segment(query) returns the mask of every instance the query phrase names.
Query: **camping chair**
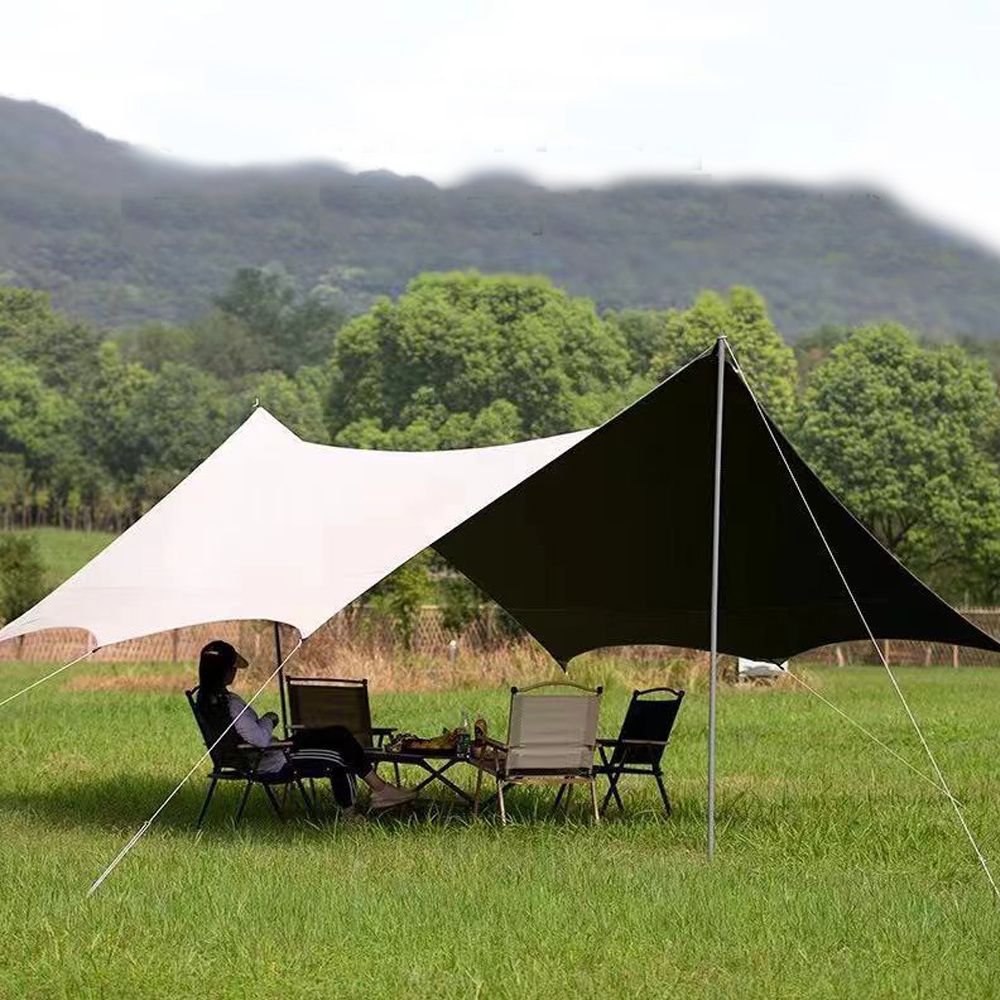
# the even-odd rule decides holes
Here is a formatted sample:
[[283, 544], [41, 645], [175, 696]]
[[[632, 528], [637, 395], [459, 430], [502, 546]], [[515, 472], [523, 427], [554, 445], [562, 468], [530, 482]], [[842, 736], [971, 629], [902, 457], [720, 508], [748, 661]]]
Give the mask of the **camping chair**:
[[[367, 679], [350, 679], [315, 677], [298, 677], [286, 676], [285, 686], [289, 715], [289, 733], [293, 735], [307, 729], [337, 725], [345, 727], [365, 749], [380, 749], [387, 738], [396, 733], [394, 728], [372, 727]], [[396, 781], [399, 782], [399, 765], [394, 763]]]
[[[219, 781], [243, 781], [245, 786], [235, 818], [235, 825], [239, 827], [253, 786], [260, 785], [278, 817], [285, 820], [282, 804], [287, 796], [289, 785], [295, 784], [302, 798], [310, 819], [316, 819], [312, 804], [297, 773], [292, 771], [291, 777], [256, 773], [265, 752], [276, 750], [287, 751], [292, 745], [286, 742], [272, 742], [266, 749], [242, 742], [233, 727], [220, 740], [218, 733], [213, 731], [197, 706], [197, 687], [185, 693], [211, 759], [213, 769], [210, 775], [210, 785], [196, 824], [196, 829], [200, 829], [206, 816]], [[276, 785], [283, 786], [283, 796], [280, 803], [273, 790]]]
[[[671, 804], [662, 780], [661, 761], [677, 717], [685, 692], [665, 687], [634, 691], [617, 739], [598, 739], [598, 748], [602, 763], [594, 771], [608, 777], [609, 788], [600, 808], [602, 815], [613, 796], [620, 810], [624, 808], [617, 784], [625, 773], [655, 777], [667, 816], [671, 815]], [[648, 698], [647, 696], [666, 692], [674, 697], [668, 698]]]
[[[501, 820], [506, 824], [505, 790], [515, 785], [533, 783], [560, 784], [557, 805], [563, 790], [577, 783], [586, 783], [590, 786], [594, 822], [599, 822], [594, 769], [594, 752], [596, 747], [599, 704], [602, 688], [591, 689], [569, 682], [544, 682], [522, 689], [512, 687], [507, 744], [488, 739], [479, 756], [471, 759], [478, 769], [473, 812], [478, 815], [483, 774], [487, 771], [494, 776]], [[583, 694], [530, 693], [544, 688], [575, 688]]]

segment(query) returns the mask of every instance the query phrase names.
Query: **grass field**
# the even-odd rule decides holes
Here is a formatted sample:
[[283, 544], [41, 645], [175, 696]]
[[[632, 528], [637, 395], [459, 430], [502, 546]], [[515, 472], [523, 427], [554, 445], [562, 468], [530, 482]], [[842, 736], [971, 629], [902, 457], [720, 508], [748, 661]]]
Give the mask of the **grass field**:
[[28, 532], [38, 539], [39, 552], [46, 570], [45, 579], [46, 589], [52, 589], [69, 577], [110, 543], [115, 537], [112, 533], [95, 531], [91, 532], [63, 529], [52, 527], [30, 528]]
[[[514, 822], [504, 830], [492, 817], [475, 822], [441, 796], [398, 818], [314, 829], [296, 821], [282, 827], [257, 801], [239, 833], [228, 823], [236, 790], [218, 802], [200, 839], [191, 830], [205, 784], [194, 778], [95, 897], [85, 898], [89, 883], [196, 759], [200, 749], [179, 685], [187, 678], [162, 668], [82, 664], [69, 687], [61, 678], [4, 708], [4, 767], [1, 774], [0, 996], [7, 997], [382, 997], [986, 998], [1000, 995], [1000, 912], [944, 798], [807, 694], [793, 689], [724, 690], [720, 701], [720, 828], [717, 860], [704, 861], [705, 697], [696, 692], [683, 709], [668, 760], [675, 817], [659, 817], [652, 787], [626, 785], [627, 816], [588, 827], [579, 793], [569, 819], [548, 819], [545, 794], [513, 793]], [[929, 669], [901, 670], [902, 682], [988, 856], [1000, 862], [1000, 784], [996, 752], [1000, 696], [1000, 671]], [[879, 668], [811, 670], [823, 693], [922, 768], [919, 748]], [[376, 721], [422, 732], [455, 723], [463, 705], [486, 713], [495, 732], [503, 730], [507, 696], [497, 691], [375, 695]], [[0, 698], [46, 671], [43, 664], [3, 666]], [[602, 709], [603, 731], [616, 730], [628, 693], [613, 686]], [[88, 677], [119, 675], [122, 689], [100, 689]]]

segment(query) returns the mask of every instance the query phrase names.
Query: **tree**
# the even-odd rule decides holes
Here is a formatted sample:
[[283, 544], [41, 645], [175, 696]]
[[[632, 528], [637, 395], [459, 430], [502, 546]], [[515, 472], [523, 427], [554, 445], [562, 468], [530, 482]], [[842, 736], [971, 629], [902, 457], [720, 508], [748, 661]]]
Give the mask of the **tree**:
[[263, 371], [275, 366], [268, 363], [266, 350], [261, 338], [254, 334], [240, 318], [227, 314], [217, 309], [213, 309], [191, 325], [192, 343], [190, 364], [224, 381], [233, 382], [250, 373]]
[[152, 321], [135, 328], [117, 331], [114, 336], [119, 345], [123, 356], [127, 361], [134, 362], [153, 372], [158, 371], [165, 362], [190, 363], [194, 360], [195, 333], [193, 327], [180, 327], [161, 322]]
[[143, 457], [140, 470], [147, 483], [160, 484], [178, 479], [189, 472], [225, 439], [239, 421], [234, 414], [229, 392], [217, 379], [188, 365], [169, 363], [164, 364], [135, 403], [132, 410], [139, 450]]
[[423, 275], [411, 282], [396, 303], [383, 298], [366, 314], [345, 325], [336, 339], [331, 366], [330, 429], [339, 444], [367, 442], [372, 446], [436, 447], [445, 440], [449, 446], [516, 440], [579, 428], [594, 417], [593, 396], [629, 383], [628, 352], [621, 331], [602, 322], [589, 299], [572, 298], [542, 277], [509, 275], [483, 276], [474, 271]]
[[329, 443], [329, 438], [324, 411], [324, 397], [327, 390], [326, 380], [322, 372], [314, 369], [302, 369], [296, 377], [292, 378], [281, 372], [268, 372], [253, 378], [244, 396], [247, 413], [256, 400], [283, 423], [305, 440], [317, 443]]
[[425, 551], [412, 558], [387, 576], [368, 593], [373, 606], [388, 615], [392, 621], [395, 630], [405, 649], [411, 650], [421, 608], [432, 592], [428, 574], [431, 553]]
[[302, 366], [322, 364], [328, 360], [335, 335], [344, 320], [342, 309], [322, 293], [303, 295], [296, 281], [280, 267], [244, 268], [238, 270], [226, 291], [215, 299], [215, 303], [221, 314], [241, 325], [255, 346], [256, 367], [244, 369], [250, 371], [276, 369], [292, 375]]
[[791, 425], [795, 409], [797, 370], [794, 352], [786, 345], [770, 319], [764, 299], [751, 288], [736, 286], [724, 297], [713, 291], [703, 291], [688, 310], [673, 310], [667, 314], [663, 336], [653, 361], [653, 375], [662, 380], [715, 342], [719, 336], [725, 335], [749, 382], [771, 416], [785, 428]]
[[46, 292], [22, 287], [3, 285], [0, 288], [0, 339], [6, 340], [13, 337], [20, 337], [25, 331], [51, 321], [53, 314], [50, 295]]
[[850, 327], [827, 323], [808, 331], [796, 339], [794, 349], [798, 365], [800, 383], [807, 381], [810, 371], [827, 358], [832, 350], [847, 339], [851, 332]]
[[96, 369], [97, 348], [102, 338], [99, 331], [83, 323], [71, 320], [52, 310], [48, 293], [22, 288], [0, 286], [0, 352], [15, 360], [34, 365], [45, 383], [65, 391], [86, 385]]
[[140, 437], [136, 410], [145, 394], [150, 391], [156, 377], [140, 365], [125, 361], [117, 342], [107, 341], [99, 348], [97, 374], [81, 399], [82, 418], [81, 423], [82, 444], [88, 455], [96, 457], [104, 468], [119, 480], [130, 480], [150, 458]]
[[489, 602], [487, 597], [470, 581], [464, 575], [457, 573], [450, 573], [439, 580], [441, 623], [443, 629], [457, 637], [475, 624], [483, 620]]
[[640, 309], [625, 309], [617, 312], [608, 310], [603, 316], [604, 321], [620, 330], [628, 348], [630, 357], [630, 367], [635, 375], [648, 376], [655, 354], [661, 349], [667, 333], [667, 323], [671, 313], [662, 310]]
[[80, 451], [80, 412], [74, 401], [55, 389], [45, 385], [39, 372], [32, 366], [21, 362], [0, 359], [0, 453], [22, 455], [33, 488], [56, 485], [68, 491], [84, 460]]
[[991, 450], [1000, 422], [997, 387], [986, 364], [971, 359], [957, 347], [921, 348], [904, 327], [889, 323], [858, 328], [811, 372], [796, 437], [805, 457], [823, 479], [884, 544], [916, 572], [959, 598], [969, 591], [984, 596], [996, 590], [1000, 565], [1000, 478]]
[[30, 494], [30, 474], [27, 468], [24, 454], [18, 453], [0, 452], [0, 510], [3, 520], [3, 530], [9, 530], [13, 525], [18, 515]]

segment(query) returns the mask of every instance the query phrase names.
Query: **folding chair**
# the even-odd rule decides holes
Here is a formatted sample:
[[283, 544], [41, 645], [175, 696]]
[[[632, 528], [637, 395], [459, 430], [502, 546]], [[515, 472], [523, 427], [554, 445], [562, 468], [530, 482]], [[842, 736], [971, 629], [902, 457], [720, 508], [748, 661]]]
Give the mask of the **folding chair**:
[[[662, 778], [661, 762], [685, 694], [683, 690], [665, 687], [634, 691], [617, 739], [601, 739], [597, 740], [601, 763], [594, 771], [608, 778], [609, 788], [599, 810], [603, 814], [613, 796], [620, 810], [625, 810], [617, 785], [624, 774], [642, 775], [655, 777], [667, 816], [671, 815], [671, 805]], [[669, 692], [672, 698], [650, 698], [646, 696]]]
[[[496, 795], [502, 822], [506, 823], [505, 791], [512, 786], [533, 783], [558, 784], [560, 788], [554, 807], [559, 804], [563, 791], [580, 782], [590, 786], [594, 823], [599, 821], [594, 766], [601, 687], [593, 689], [568, 682], [545, 682], [522, 689], [512, 688], [507, 744], [489, 739], [479, 756], [470, 759], [478, 769], [473, 812], [478, 815], [483, 774], [491, 773], [496, 781]], [[583, 693], [573, 694], [538, 693], [553, 688], [573, 688]]]
[[[197, 820], [196, 829], [200, 829], [206, 816], [219, 781], [243, 781], [245, 786], [235, 817], [235, 825], [239, 827], [253, 786], [259, 785], [264, 791], [275, 813], [284, 821], [285, 817], [282, 805], [287, 795], [289, 785], [293, 784], [297, 787], [310, 818], [315, 820], [315, 812], [299, 776], [295, 771], [281, 776], [258, 773], [258, 768], [265, 753], [274, 750], [282, 751], [286, 755], [291, 746], [289, 742], [273, 742], [265, 749], [241, 741], [234, 726], [219, 741], [219, 733], [212, 728], [199, 710], [197, 703], [197, 687], [185, 693], [213, 765], [208, 791]], [[273, 790], [276, 785], [284, 789], [281, 803]]]
[[[345, 727], [365, 749], [380, 749], [387, 738], [396, 733], [393, 727], [372, 727], [367, 679], [352, 679], [285, 676], [285, 686], [289, 717], [289, 733], [293, 735], [304, 730], [337, 725]], [[396, 782], [399, 783], [399, 766], [394, 764]]]

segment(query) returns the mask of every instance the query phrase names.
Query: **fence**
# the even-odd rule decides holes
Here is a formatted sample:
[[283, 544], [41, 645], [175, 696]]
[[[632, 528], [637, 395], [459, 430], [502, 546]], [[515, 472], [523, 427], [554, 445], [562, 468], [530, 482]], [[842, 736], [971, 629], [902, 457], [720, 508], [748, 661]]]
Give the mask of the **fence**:
[[[273, 660], [273, 629], [271, 623], [243, 621], [194, 626], [126, 641], [97, 651], [91, 659], [112, 662], [192, 662], [202, 646], [214, 637], [233, 642], [250, 660], [263, 664]], [[327, 650], [348, 646], [360, 652], [369, 651], [389, 655], [402, 649], [391, 619], [371, 608], [351, 608], [335, 616], [309, 639], [302, 652]], [[424, 608], [416, 619], [411, 646], [416, 653], [446, 655], [453, 640], [464, 652], [497, 651], [521, 642], [494, 616], [486, 616], [457, 636], [443, 626], [438, 608]], [[883, 640], [879, 642], [892, 665], [1000, 666], [1000, 654], [948, 645], [915, 641]], [[0, 660], [66, 662], [87, 649], [88, 635], [83, 630], [55, 629], [0, 643]], [[800, 660], [842, 664], [879, 662], [869, 642], [852, 642], [821, 648], [802, 655]], [[627, 647], [613, 651], [616, 656], [643, 661], [668, 659], [703, 659], [703, 652], [660, 647]], [[970, 608], [962, 613], [991, 635], [1000, 637], [1000, 608]], [[284, 627], [282, 643], [287, 652], [295, 641], [293, 631]]]

